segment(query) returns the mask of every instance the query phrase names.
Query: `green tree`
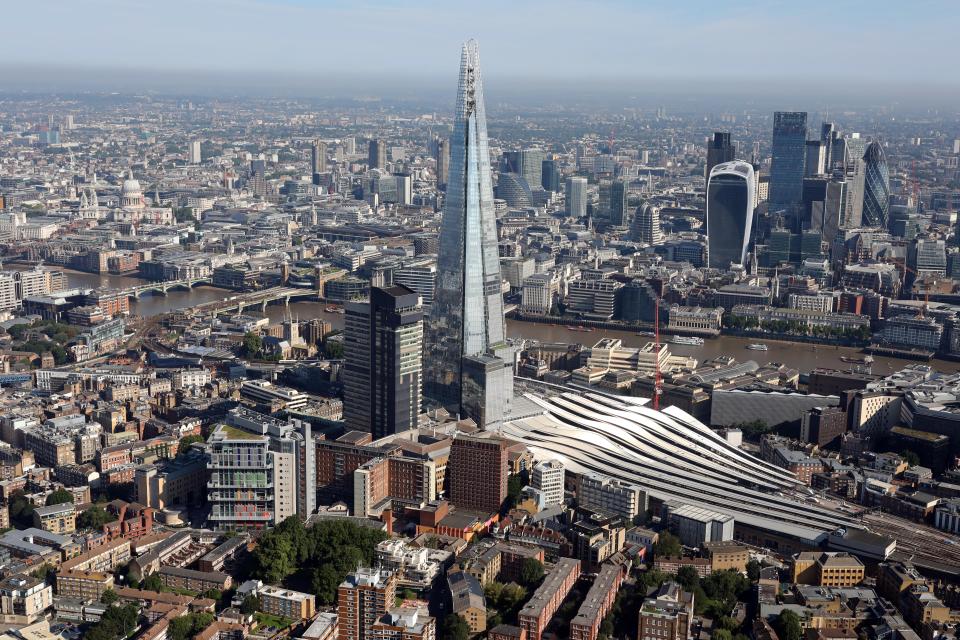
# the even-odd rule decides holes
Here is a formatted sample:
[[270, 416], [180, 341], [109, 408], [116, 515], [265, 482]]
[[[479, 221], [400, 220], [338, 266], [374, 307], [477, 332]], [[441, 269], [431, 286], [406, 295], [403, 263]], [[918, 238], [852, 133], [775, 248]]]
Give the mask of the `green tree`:
[[10, 495], [8, 507], [11, 523], [20, 528], [28, 528], [33, 526], [33, 516], [34, 508], [31, 502], [27, 498], [22, 490], [16, 490]]
[[190, 445], [197, 442], [203, 443], [205, 440], [202, 435], [189, 435], [181, 438], [178, 444], [178, 455], [185, 455], [190, 449]]
[[343, 342], [339, 340], [325, 340], [324, 345], [324, 350], [328, 358], [333, 359], [343, 359], [344, 355], [344, 349]]
[[76, 523], [79, 528], [100, 530], [104, 524], [114, 521], [117, 518], [101, 507], [95, 505], [80, 513]]
[[214, 615], [206, 612], [197, 612], [176, 618], [169, 623], [167, 636], [168, 640], [188, 640], [196, 636], [214, 622]]
[[542, 563], [535, 558], [529, 557], [523, 560], [520, 569], [519, 578], [520, 584], [529, 588], [538, 585], [543, 580], [544, 574], [544, 567]]
[[241, 345], [241, 355], [256, 358], [263, 354], [263, 340], [259, 334], [252, 332], [247, 332], [244, 336]]
[[222, 599], [223, 594], [221, 590], [215, 588], [211, 588], [201, 594], [201, 597], [210, 599], [218, 602]]
[[720, 628], [714, 630], [712, 634], [712, 640], [733, 640], [733, 634], [728, 629]]
[[657, 557], [677, 557], [682, 555], [682, 546], [679, 539], [674, 535], [668, 531], [663, 531], [659, 534], [657, 543], [654, 546], [654, 552]]
[[457, 614], [451, 613], [444, 618], [441, 625], [439, 636], [439, 640], [467, 640], [470, 636], [470, 629], [466, 620]]
[[917, 453], [910, 450], [905, 450], [901, 452], [901, 456], [908, 465], [912, 466], [916, 466], [920, 464], [920, 459]]
[[154, 573], [147, 576], [141, 581], [140, 588], [149, 591], [162, 592], [165, 588], [158, 574]]
[[45, 503], [48, 506], [67, 503], [74, 503], [74, 498], [73, 494], [66, 490], [61, 488], [53, 492], [47, 496]]
[[247, 615], [250, 615], [256, 612], [260, 609], [260, 600], [258, 596], [253, 594], [248, 594], [243, 600], [240, 607], [241, 612]]
[[802, 626], [798, 615], [791, 610], [785, 609], [780, 613], [775, 622], [774, 627], [778, 634], [780, 640], [799, 640], [802, 636]]
[[759, 579], [762, 566], [757, 560], [751, 558], [746, 565], [746, 569], [747, 575], [749, 580], [754, 581], [760, 580]]
[[684, 565], [679, 568], [676, 577], [677, 581], [685, 590], [689, 591], [699, 584], [699, 575], [697, 570], [695, 567], [688, 565]]
[[113, 604], [119, 600], [119, 596], [117, 594], [112, 588], [107, 588], [103, 593], [100, 599], [101, 603], [109, 605]]

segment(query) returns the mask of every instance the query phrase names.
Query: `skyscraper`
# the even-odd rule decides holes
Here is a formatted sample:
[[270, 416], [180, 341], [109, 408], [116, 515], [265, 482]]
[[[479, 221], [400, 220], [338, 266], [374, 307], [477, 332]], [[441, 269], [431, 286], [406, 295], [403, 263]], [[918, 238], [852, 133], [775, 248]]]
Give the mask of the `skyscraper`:
[[522, 170], [521, 174], [527, 181], [531, 188], [541, 184], [542, 178], [542, 165], [544, 158], [544, 151], [538, 148], [524, 149], [522, 155]]
[[619, 178], [610, 183], [610, 207], [607, 211], [608, 219], [613, 226], [620, 227], [625, 227], [630, 225], [630, 213], [627, 209], [627, 182], [621, 178]]
[[838, 133], [834, 123], [824, 121], [821, 125], [821, 131], [820, 142], [823, 147], [824, 163], [824, 172], [830, 172], [833, 166], [832, 153], [833, 146], [838, 135]]
[[755, 179], [752, 165], [742, 161], [734, 161], [718, 165], [712, 170], [708, 181], [706, 207], [706, 212], [708, 247], [708, 267], [724, 270], [729, 269], [731, 263], [744, 264], [751, 236], [753, 219]]
[[327, 147], [326, 143], [320, 140], [314, 140], [311, 146], [311, 171], [314, 178], [314, 184], [318, 184], [317, 179], [318, 174], [326, 172], [327, 168]]
[[583, 177], [572, 177], [567, 179], [566, 184], [566, 214], [571, 217], [583, 217], [587, 215], [587, 179]]
[[557, 192], [561, 191], [561, 177], [557, 161], [552, 159], [547, 159], [542, 161], [541, 179], [541, 186], [545, 189], [552, 192]]
[[509, 409], [512, 396], [512, 355], [505, 339], [498, 242], [487, 137], [486, 121], [477, 45], [471, 40], [463, 46], [454, 127], [450, 145], [451, 155], [450, 172], [440, 231], [436, 290], [429, 323], [426, 378], [427, 396], [453, 412], [471, 417], [482, 427], [499, 422]]
[[844, 218], [844, 228], [857, 228], [863, 225], [863, 215], [866, 167], [864, 158], [866, 150], [866, 142], [855, 132], [850, 137], [842, 139], [842, 144], [836, 145], [835, 150], [842, 151], [842, 155], [834, 158], [834, 162], [839, 164], [848, 185], [848, 193]]
[[771, 181], [769, 199], [771, 211], [787, 208], [802, 201], [802, 182], [804, 175], [806, 148], [807, 112], [775, 112], [774, 117], [772, 148]]
[[402, 284], [383, 289], [372, 287], [369, 302], [346, 303], [344, 346], [344, 420], [351, 429], [370, 432], [375, 439], [417, 427], [422, 401], [423, 315], [419, 295]]
[[496, 189], [496, 197], [505, 201], [510, 208], [516, 208], [529, 207], [533, 205], [533, 199], [531, 190], [526, 180], [521, 176], [515, 173], [509, 172], [503, 172], [498, 177], [498, 183]]
[[190, 142], [189, 156], [189, 160], [190, 164], [200, 164], [202, 160], [201, 145], [201, 140], [194, 140]]
[[735, 159], [735, 148], [731, 143], [730, 132], [715, 132], [713, 138], [708, 146], [705, 173], [705, 179], [709, 178], [710, 173], [715, 165], [731, 161]]
[[868, 145], [864, 157], [865, 167], [863, 205], [863, 224], [870, 226], [886, 227], [888, 222], [890, 189], [889, 182], [889, 169], [882, 145], [875, 141]]
[[368, 150], [368, 165], [370, 169], [385, 169], [386, 163], [386, 145], [384, 141], [379, 139], [373, 139], [375, 140], [370, 140]]
[[806, 145], [805, 177], [820, 175], [826, 173], [826, 147], [821, 140], [807, 140]]
[[659, 207], [648, 203], [643, 203], [637, 208], [633, 224], [633, 236], [635, 241], [641, 242], [653, 245], [659, 244], [663, 241], [660, 222], [660, 212]]
[[263, 196], [267, 195], [267, 185], [265, 175], [266, 164], [264, 160], [252, 160], [250, 167], [250, 175], [249, 179], [250, 189], [254, 195]]

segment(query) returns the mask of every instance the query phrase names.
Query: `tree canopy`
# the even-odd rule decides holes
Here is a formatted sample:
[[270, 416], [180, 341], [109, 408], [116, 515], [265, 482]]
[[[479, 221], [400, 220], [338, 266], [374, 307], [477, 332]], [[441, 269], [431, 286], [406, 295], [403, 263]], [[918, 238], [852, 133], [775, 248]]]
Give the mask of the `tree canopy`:
[[544, 566], [538, 559], [532, 558], [525, 558], [521, 564], [519, 578], [522, 585], [529, 588], [537, 585], [543, 580], [544, 574]]
[[195, 612], [172, 620], [169, 625], [167, 635], [168, 640], [188, 640], [196, 636], [210, 625], [215, 619], [213, 614], [205, 612]]
[[101, 507], [95, 505], [80, 513], [77, 519], [77, 526], [81, 528], [97, 529], [98, 530], [102, 528], [104, 524], [114, 521], [117, 518]]
[[307, 529], [298, 517], [291, 516], [262, 536], [253, 557], [253, 576], [271, 584], [287, 583], [296, 574], [299, 583], [306, 583], [311, 586], [317, 598], [318, 604], [331, 604], [335, 601], [337, 588], [346, 576], [360, 566], [372, 566], [374, 559], [374, 546], [387, 537], [382, 531], [358, 525], [348, 521], [323, 521]]
[[774, 625], [780, 640], [799, 640], [802, 636], [802, 628], [799, 616], [793, 610], [785, 609], [778, 615]]
[[48, 506], [67, 503], [74, 503], [74, 498], [73, 494], [66, 490], [61, 488], [56, 490], [47, 496], [45, 503]]
[[467, 640], [470, 636], [470, 629], [466, 620], [461, 616], [454, 613], [449, 613], [443, 620], [440, 627], [438, 636], [439, 640]]
[[676, 557], [682, 555], [682, 546], [680, 540], [674, 535], [668, 531], [663, 531], [659, 533], [657, 544], [654, 545], [654, 552], [657, 557]]
[[84, 635], [84, 640], [120, 640], [127, 637], [136, 629], [139, 615], [138, 605], [131, 603], [121, 606], [108, 606], [100, 620], [87, 629]]

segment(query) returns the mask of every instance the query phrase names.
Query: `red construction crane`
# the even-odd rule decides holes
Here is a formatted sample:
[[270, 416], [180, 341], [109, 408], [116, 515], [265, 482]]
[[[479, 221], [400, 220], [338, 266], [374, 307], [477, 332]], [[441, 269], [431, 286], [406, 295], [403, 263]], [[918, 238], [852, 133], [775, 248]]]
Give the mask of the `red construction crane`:
[[654, 410], [659, 410], [659, 402], [662, 391], [662, 382], [660, 364], [660, 353], [659, 310], [660, 297], [657, 295], [655, 303], [655, 329], [654, 333], [655, 339], [655, 376], [654, 383], [653, 406]]

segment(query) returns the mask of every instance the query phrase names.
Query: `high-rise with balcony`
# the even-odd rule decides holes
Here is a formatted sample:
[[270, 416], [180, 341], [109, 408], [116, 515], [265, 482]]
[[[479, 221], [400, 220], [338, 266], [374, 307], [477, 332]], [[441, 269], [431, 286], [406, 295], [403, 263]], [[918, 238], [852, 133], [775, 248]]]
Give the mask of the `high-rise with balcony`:
[[477, 44], [470, 40], [462, 49], [459, 85], [453, 131], [450, 141], [450, 170], [440, 234], [436, 287], [427, 334], [425, 378], [427, 398], [454, 413], [471, 417], [482, 427], [499, 423], [509, 410], [512, 394], [512, 351], [505, 339], [499, 252], [484, 103]]
[[210, 475], [207, 487], [207, 499], [210, 504], [209, 527], [220, 530], [256, 529], [274, 525], [294, 514], [305, 518], [316, 508], [316, 453], [309, 424], [297, 421], [286, 422], [240, 407], [230, 412], [225, 423], [216, 426], [207, 443], [210, 457], [207, 467]]
[[381, 616], [385, 615], [389, 608], [393, 606], [396, 592], [397, 576], [393, 572], [378, 568], [359, 568], [348, 576], [338, 587], [337, 607], [338, 621], [338, 640], [364, 640], [374, 637], [371, 631]]
[[802, 183], [805, 171], [807, 123], [807, 112], [775, 112], [774, 119], [772, 147], [771, 180], [769, 199], [771, 211], [788, 208], [802, 201]]

